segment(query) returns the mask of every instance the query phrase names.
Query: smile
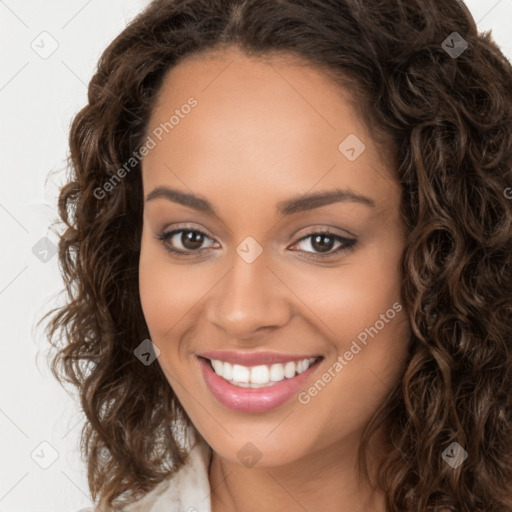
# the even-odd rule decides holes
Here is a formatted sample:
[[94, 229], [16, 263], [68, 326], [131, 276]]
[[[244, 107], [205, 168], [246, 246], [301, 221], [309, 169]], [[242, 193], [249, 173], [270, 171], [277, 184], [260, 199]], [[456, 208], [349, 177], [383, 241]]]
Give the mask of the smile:
[[278, 363], [271, 365], [261, 365], [249, 367], [236, 364], [233, 365], [227, 362], [219, 360], [210, 360], [213, 369], [217, 375], [234, 385], [247, 388], [258, 388], [271, 386], [285, 379], [290, 379], [306, 371], [317, 359], [313, 357], [296, 362], [290, 361], [284, 364]]
[[250, 354], [238, 352], [222, 352], [218, 351], [198, 355], [197, 359], [205, 382], [212, 395], [223, 405], [231, 409], [243, 412], [263, 412], [282, 405], [301, 390], [315, 371], [323, 357], [302, 355], [293, 356], [270, 353], [256, 353]]

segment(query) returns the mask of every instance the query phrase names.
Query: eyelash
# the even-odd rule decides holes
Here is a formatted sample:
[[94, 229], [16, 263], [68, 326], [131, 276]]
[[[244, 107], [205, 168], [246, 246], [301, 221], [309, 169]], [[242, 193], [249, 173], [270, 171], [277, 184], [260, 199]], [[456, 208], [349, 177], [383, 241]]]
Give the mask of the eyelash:
[[[302, 237], [292, 245], [295, 245], [316, 235], [323, 235], [331, 237], [343, 244], [333, 252], [325, 254], [321, 253], [312, 253], [309, 251], [300, 251], [308, 254], [307, 258], [315, 260], [324, 260], [340, 253], [344, 252], [348, 252], [354, 249], [355, 245], [357, 244], [357, 240], [343, 237], [326, 230], [314, 231]], [[194, 251], [184, 251], [168, 246], [167, 243], [175, 234], [186, 232], [190, 232], [203, 235], [203, 236], [212, 239], [208, 235], [200, 230], [189, 228], [181, 228], [174, 230], [157, 234], [156, 238], [161, 241], [166, 251], [177, 256], [185, 256], [205, 250], [206, 249], [201, 249]]]

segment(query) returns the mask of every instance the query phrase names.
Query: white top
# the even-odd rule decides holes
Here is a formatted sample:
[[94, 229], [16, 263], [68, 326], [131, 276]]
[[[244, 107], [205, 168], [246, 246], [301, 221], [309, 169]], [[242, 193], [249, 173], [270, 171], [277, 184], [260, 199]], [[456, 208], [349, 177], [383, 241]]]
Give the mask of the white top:
[[141, 499], [120, 509], [105, 510], [105, 507], [99, 508], [88, 508], [82, 509], [76, 512], [109, 512], [113, 510], [121, 512], [211, 512], [210, 489], [208, 474], [208, 469], [211, 456], [211, 449], [201, 437], [197, 436], [185, 464]]

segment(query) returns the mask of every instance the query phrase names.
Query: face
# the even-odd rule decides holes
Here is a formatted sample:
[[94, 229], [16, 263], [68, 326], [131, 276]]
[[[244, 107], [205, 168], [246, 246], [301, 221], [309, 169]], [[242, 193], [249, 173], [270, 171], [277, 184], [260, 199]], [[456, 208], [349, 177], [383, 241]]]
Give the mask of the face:
[[154, 142], [143, 161], [144, 213], [139, 275], [141, 303], [152, 341], [161, 350], [157, 361], [194, 425], [216, 453], [233, 462], [243, 464], [247, 455], [260, 466], [277, 466], [339, 446], [354, 446], [354, 441], [402, 373], [410, 332], [400, 293], [401, 259], [406, 237], [399, 209], [401, 188], [341, 89], [314, 68], [281, 58], [255, 59], [229, 49], [222, 53], [185, 60], [167, 74], [146, 132]]

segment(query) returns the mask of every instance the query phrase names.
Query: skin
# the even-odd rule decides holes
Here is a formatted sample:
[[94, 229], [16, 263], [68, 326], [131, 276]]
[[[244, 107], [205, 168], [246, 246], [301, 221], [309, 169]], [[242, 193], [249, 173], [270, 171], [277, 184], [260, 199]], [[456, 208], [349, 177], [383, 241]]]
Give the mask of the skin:
[[[140, 297], [151, 338], [161, 351], [157, 360], [193, 424], [212, 448], [210, 474], [212, 512], [293, 511], [385, 511], [384, 494], [370, 483], [358, 481], [355, 470], [356, 452], [363, 428], [403, 372], [411, 330], [403, 307], [309, 403], [301, 405], [295, 397], [276, 409], [261, 413], [242, 413], [225, 408], [212, 396], [198, 368], [196, 354], [210, 350], [263, 351], [324, 356], [315, 378], [326, 372], [349, 348], [360, 333], [371, 326], [396, 302], [400, 303], [401, 259], [407, 237], [399, 209], [401, 190], [396, 178], [347, 100], [346, 94], [316, 68], [285, 57], [249, 58], [234, 48], [185, 60], [167, 74], [148, 125], [148, 134], [192, 96], [199, 102], [143, 159], [143, 197], [161, 185], [202, 196], [215, 206], [217, 217], [162, 198], [145, 201], [140, 263]], [[374, 200], [375, 206], [345, 200], [288, 216], [277, 214], [277, 204], [285, 199], [343, 187]], [[334, 234], [358, 240], [352, 251], [335, 252], [342, 245], [336, 240], [325, 249], [332, 255], [321, 262], [307, 257], [322, 253], [322, 246], [305, 236], [328, 228]], [[182, 233], [164, 243], [155, 236], [181, 227], [206, 232], [203, 243], [183, 245]], [[337, 147], [350, 134], [355, 134], [367, 147], [355, 161], [348, 160]], [[264, 250], [250, 265], [236, 253], [237, 246], [250, 235]], [[242, 465], [236, 454], [249, 441], [261, 452], [261, 459], [252, 468]], [[370, 444], [376, 462], [385, 436], [380, 432]], [[185, 258], [167, 253], [166, 245], [190, 252]]]

